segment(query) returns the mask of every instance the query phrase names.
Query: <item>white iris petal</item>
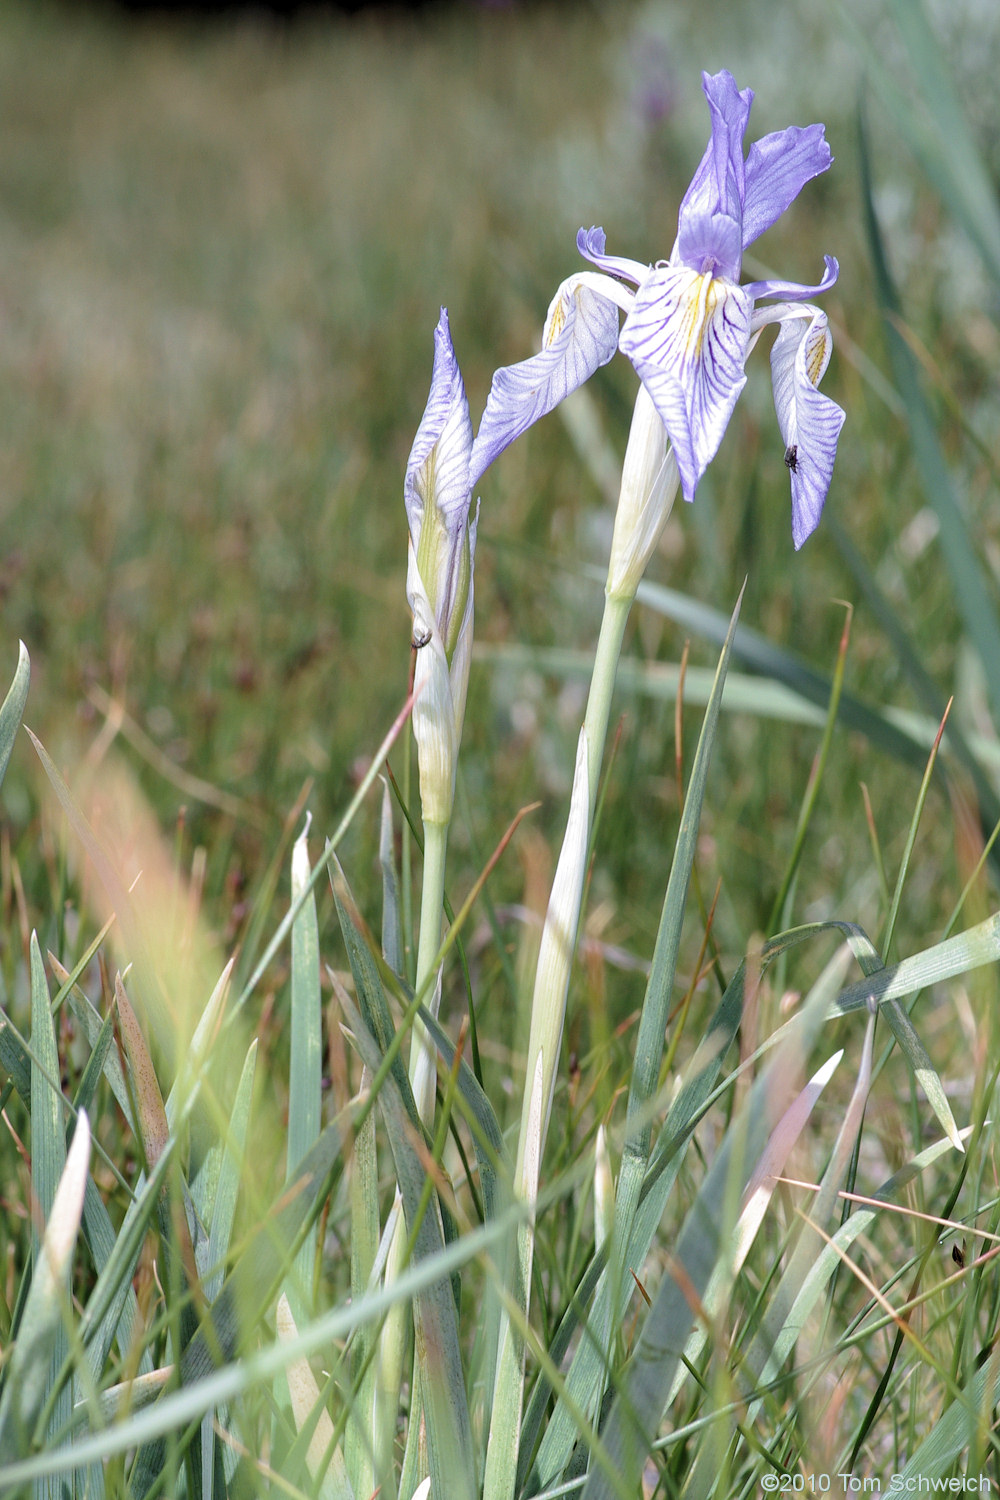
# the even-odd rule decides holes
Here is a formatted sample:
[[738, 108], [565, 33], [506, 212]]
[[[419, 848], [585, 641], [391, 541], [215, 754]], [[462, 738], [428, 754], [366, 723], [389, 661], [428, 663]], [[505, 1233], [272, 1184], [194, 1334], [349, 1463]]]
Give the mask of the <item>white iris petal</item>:
[[623, 327], [620, 344], [639, 374], [660, 413], [675, 449], [686, 500], [692, 500], [700, 477], [715, 454], [745, 381], [744, 366], [749, 347], [753, 300], [736, 284], [677, 265], [655, 269], [637, 293], [635, 304]]
[[472, 450], [470, 479], [472, 488], [500, 452], [611, 359], [618, 345], [618, 306], [630, 306], [631, 294], [611, 279], [592, 272], [582, 272], [562, 282], [550, 305], [543, 334], [543, 348], [536, 356], [496, 371], [484, 413]]
[[839, 434], [846, 416], [842, 409], [817, 389], [831, 357], [832, 339], [825, 314], [815, 307], [801, 305], [788, 309], [771, 353], [772, 380], [776, 413], [785, 448], [785, 458], [791, 480], [793, 541], [797, 550], [818, 525], [831, 480]]

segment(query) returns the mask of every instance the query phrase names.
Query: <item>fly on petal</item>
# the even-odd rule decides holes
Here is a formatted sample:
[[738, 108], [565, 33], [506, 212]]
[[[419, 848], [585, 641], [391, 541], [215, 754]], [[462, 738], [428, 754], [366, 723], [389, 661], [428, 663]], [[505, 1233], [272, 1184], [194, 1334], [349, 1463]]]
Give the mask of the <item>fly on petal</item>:
[[[814, 287], [776, 278], [740, 285], [743, 250], [782, 215], [808, 181], [829, 168], [833, 159], [821, 124], [789, 128], [764, 136], [744, 154], [744, 141], [754, 94], [740, 89], [728, 70], [702, 77], [711, 119], [711, 139], [680, 205], [677, 236], [668, 262], [645, 269], [640, 263], [607, 254], [603, 229], [580, 230], [577, 241], [579, 252], [605, 273], [603, 295], [620, 303], [624, 281], [638, 286], [621, 332], [620, 347], [634, 365], [670, 436], [685, 498], [692, 500], [701, 475], [716, 452], [745, 381], [744, 364], [765, 323], [781, 322], [784, 328], [775, 346], [775, 394], [792, 476], [794, 539], [797, 547], [816, 526], [828, 486], [843, 413], [816, 389], [830, 351], [825, 321], [804, 335], [801, 320], [818, 314], [815, 308], [794, 307], [832, 287], [840, 270], [834, 257], [826, 256], [824, 278]], [[763, 299], [782, 299], [783, 306], [754, 306]], [[797, 327], [786, 334], [784, 323], [793, 318]]]
[[[712, 121], [709, 143], [680, 205], [676, 239], [668, 262], [651, 265], [607, 253], [603, 228], [579, 229], [577, 249], [598, 270], [571, 277], [561, 285], [549, 310], [540, 354], [496, 372], [471, 459], [472, 485], [505, 447], [605, 363], [618, 345], [632, 362], [669, 435], [685, 499], [693, 499], [700, 478], [717, 451], [745, 381], [745, 362], [764, 325], [793, 315], [784, 308], [754, 307], [762, 298], [802, 303], [832, 287], [838, 276], [837, 260], [826, 255], [824, 277], [815, 287], [775, 278], [740, 285], [743, 250], [783, 214], [807, 182], [830, 167], [832, 158], [822, 124], [775, 131], [743, 150], [754, 92], [739, 89], [731, 73], [725, 70], [701, 78]], [[793, 423], [803, 439], [786, 441], [793, 489], [794, 535], [797, 547], [815, 526], [825, 495], [843, 412], [817, 392], [818, 378], [811, 379], [819, 335], [799, 334], [778, 337], [775, 393], [783, 428]], [[794, 318], [812, 317], [815, 309], [801, 309]], [[619, 339], [618, 309], [627, 313]]]
[[838, 439], [846, 414], [836, 403], [817, 389], [829, 362], [832, 344], [826, 316], [817, 308], [794, 308], [783, 323], [771, 353], [772, 380], [776, 413], [785, 446], [785, 460], [791, 479], [793, 541], [797, 551], [817, 527], [831, 481]]

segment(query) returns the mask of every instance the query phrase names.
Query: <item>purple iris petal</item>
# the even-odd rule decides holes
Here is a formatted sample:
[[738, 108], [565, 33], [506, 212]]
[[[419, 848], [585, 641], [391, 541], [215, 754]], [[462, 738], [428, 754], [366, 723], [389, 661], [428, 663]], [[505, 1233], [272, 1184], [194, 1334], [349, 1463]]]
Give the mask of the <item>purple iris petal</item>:
[[626, 258], [605, 255], [606, 238], [602, 228], [593, 227], [589, 230], [579, 229], [577, 237], [577, 246], [579, 253], [609, 275], [622, 277], [638, 285], [643, 281], [649, 272], [650, 266]]
[[[724, 70], [714, 76], [703, 74], [703, 87], [711, 113], [711, 139], [680, 206], [677, 237], [671, 259], [698, 271], [708, 270], [735, 282], [739, 279], [742, 249], [741, 232], [744, 190], [743, 140], [753, 97], [752, 90], [739, 91], [731, 74]], [[706, 242], [705, 225], [714, 220], [718, 223], [718, 239]]]
[[[744, 367], [750, 348], [765, 323], [780, 322], [781, 330], [772, 356], [776, 408], [786, 443], [793, 496], [793, 537], [798, 548], [817, 524], [829, 485], [843, 411], [816, 389], [829, 357], [830, 339], [824, 315], [802, 303], [831, 288], [840, 273], [836, 259], [827, 255], [822, 281], [814, 287], [774, 278], [739, 285], [744, 249], [779, 218], [809, 180], [828, 169], [833, 160], [823, 126], [793, 127], [767, 135], [744, 152], [744, 140], [753, 99], [752, 90], [739, 90], [732, 75], [724, 70], [701, 80], [711, 115], [711, 138], [680, 206], [677, 235], [668, 265], [651, 268], [606, 253], [603, 229], [579, 230], [577, 249], [609, 279], [593, 278], [592, 292], [628, 309], [619, 344], [636, 368], [670, 435], [686, 500], [692, 499], [699, 479], [716, 452], [745, 380]], [[511, 426], [500, 447], [542, 412], [531, 407], [528, 417]], [[638, 286], [630, 308], [623, 280]], [[513, 412], [515, 392], [500, 390]], [[779, 305], [753, 306], [763, 299], [780, 299]], [[531, 361], [513, 371], [534, 369]]]
[[411, 535], [418, 540], [426, 506], [432, 505], [441, 513], [450, 534], [462, 534], [471, 502], [469, 465], [472, 448], [472, 428], [463, 381], [451, 341], [447, 311], [443, 307], [434, 336], [435, 348], [431, 387], [426, 407], [415, 437], [407, 465], [404, 486], [404, 501]]
[[[824, 255], [825, 271], [820, 284], [808, 286], [776, 279], [764, 280], [745, 284], [744, 289], [757, 301], [763, 298], [777, 297], [790, 301], [805, 301], [830, 289], [837, 281], [839, 274], [839, 264], [835, 257]], [[770, 309], [762, 309], [755, 322], [763, 323], [774, 319], [769, 317]]]
[[742, 289], [718, 278], [696, 274], [684, 266], [669, 266], [653, 271], [639, 290], [621, 333], [620, 345], [634, 365], [660, 413], [675, 450], [685, 499], [692, 500], [700, 477], [717, 450], [745, 380], [744, 367], [749, 347], [752, 300]]
[[771, 352], [772, 379], [776, 412], [785, 447], [785, 459], [791, 478], [793, 543], [798, 550], [819, 523], [831, 479], [839, 434], [846, 414], [835, 402], [821, 394], [817, 387], [829, 361], [832, 345], [825, 314], [815, 309], [808, 323], [801, 317], [787, 319], [782, 326]]
[[495, 372], [483, 417], [472, 448], [470, 481], [472, 488], [498, 455], [530, 426], [547, 413], [612, 358], [618, 344], [618, 307], [608, 294], [595, 290], [594, 283], [602, 280], [593, 273], [582, 273], [563, 282], [552, 302], [546, 322], [542, 352], [528, 359]]
[[781, 216], [807, 182], [830, 167], [833, 158], [821, 124], [815, 124], [804, 128], [794, 127], [767, 135], [751, 145], [746, 162], [743, 208], [743, 243], [744, 249]]
[[734, 282], [738, 281], [742, 255], [742, 238], [740, 221], [726, 214], [692, 211], [685, 216], [680, 226], [671, 263], [683, 265], [701, 274], [717, 275]]

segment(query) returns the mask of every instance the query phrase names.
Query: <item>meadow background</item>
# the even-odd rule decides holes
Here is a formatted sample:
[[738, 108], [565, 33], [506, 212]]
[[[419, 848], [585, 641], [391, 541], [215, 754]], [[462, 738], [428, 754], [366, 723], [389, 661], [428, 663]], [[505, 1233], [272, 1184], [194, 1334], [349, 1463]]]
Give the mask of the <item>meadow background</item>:
[[[166, 830], [185, 808], [181, 858], [207, 850], [206, 892], [225, 903], [254, 879], [307, 779], [318, 828], [326, 828], [403, 697], [408, 666], [402, 471], [427, 394], [437, 308], [447, 304], [475, 421], [495, 367], [532, 351], [554, 286], [577, 267], [576, 228], [599, 222], [616, 251], [646, 261], [670, 254], [678, 204], [706, 135], [699, 70], [726, 66], [757, 91], [751, 133], [823, 119], [837, 164], [757, 247], [757, 262], [809, 281], [826, 251], [840, 257], [842, 278], [827, 303], [838, 350], [825, 384], [849, 414], [828, 513], [864, 558], [944, 698], [961, 682], [960, 628], [890, 376], [862, 214], [856, 110], [868, 109], [877, 199], [907, 323], [933, 363], [945, 432], [992, 588], [998, 564], [993, 470], [962, 437], [960, 412], [996, 453], [997, 293], [868, 82], [865, 53], [835, 6], [731, 4], [439, 7], [418, 16], [310, 17], [287, 27], [236, 14], [213, 23], [132, 20], [89, 6], [5, 5], [0, 13], [0, 471], [3, 615], [12, 669], [20, 635], [35, 669], [27, 720], [47, 743], [85, 747], [100, 731], [109, 694], [145, 739], [119, 746]], [[691, 508], [679, 505], [649, 576], [728, 614], [746, 576], [743, 622], [829, 673], [849, 599], [857, 608], [845, 685], [877, 704], [922, 708], [825, 525], [800, 557], [789, 547], [788, 486], [761, 354], [722, 450]], [[581, 587], [572, 572], [580, 561], [604, 566], [612, 509], [556, 414], [483, 480], [476, 630], [480, 645], [589, 649], [599, 618], [602, 586]], [[706, 828], [704, 884], [723, 878], [722, 931], [738, 946], [769, 918], [818, 733], [736, 713], [727, 717]], [[542, 794], [541, 833], [561, 825], [584, 681], [573, 683], [491, 659], [473, 668], [463, 773], [470, 796], [469, 850], [490, 848], [515, 807]], [[615, 833], [602, 861], [616, 942], [643, 947], [676, 817], [672, 704], [621, 694], [626, 726], [607, 824]], [[859, 737], [841, 732], [832, 748], [798, 909], [871, 921], [878, 899], [858, 781], [868, 782], [880, 835], [890, 853], [904, 837], [917, 784]], [[939, 6], [935, 24], [984, 152], [997, 151], [991, 67], [1000, 45], [992, 6]], [[622, 452], [632, 400], [632, 373], [619, 361], [590, 386], [613, 451]], [[632, 660], [678, 662], [686, 632], [640, 606], [627, 647]], [[942, 802], [927, 823], [920, 926], [955, 858]], [[26, 828], [35, 771], [27, 754], [16, 756], [6, 793], [13, 838]], [[859, 7], [876, 59], [906, 61], [890, 20]], [[169, 768], [200, 777], [241, 807], [225, 812], [171, 783]], [[957, 715], [982, 719], [975, 672], [962, 679]], [[627, 787], [641, 792], [637, 810], [616, 812]], [[692, 637], [692, 661], [714, 662], [713, 650]]]
[[[708, 133], [699, 72], [726, 67], [757, 93], [749, 134], [823, 120], [837, 161], [747, 257], [748, 272], [815, 280], [825, 251], [840, 258], [840, 283], [825, 299], [836, 347], [823, 388], [848, 411], [826, 515], [802, 554], [792, 552], [787, 478], [763, 353], [694, 506], [679, 501], [646, 577], [728, 616], [746, 578], [742, 623], [829, 679], [849, 603], [854, 609], [843, 687], [872, 708], [934, 717], [948, 697], [971, 754], [947, 748], [930, 790], [894, 932], [894, 955], [924, 947], [943, 932], [994, 819], [1000, 772], [989, 620], [975, 616], [914, 430], [930, 434], [955, 495], [990, 610], [998, 606], [1000, 401], [996, 205], [969, 196], [933, 137], [934, 111], [897, 6], [786, 1], [433, 7], [419, 15], [125, 19], [109, 9], [6, 2], [0, 8], [0, 594], [10, 672], [21, 636], [33, 659], [27, 720], [61, 765], [106, 771], [105, 796], [139, 810], [220, 953], [231, 954], [267, 910], [306, 804], [317, 836], [330, 832], [405, 695], [409, 657], [402, 474], [429, 387], [433, 328], [445, 303], [475, 422], [495, 368], [532, 352], [554, 287], [577, 267], [576, 228], [603, 224], [611, 251], [648, 262], [670, 254], [678, 205]], [[489, 885], [512, 954], [520, 943], [517, 907], [542, 908], [564, 817], [586, 680], [571, 654], [593, 649], [612, 517], [606, 454], [622, 454], [636, 382], [621, 360], [590, 382], [587, 405], [541, 422], [484, 478], [476, 577], [477, 628], [448, 888], [463, 895], [518, 808], [542, 799]], [[647, 598], [635, 609], [613, 719], [623, 718], [584, 919], [584, 956], [566, 1044], [599, 1109], [611, 1109], [657, 923], [678, 817], [673, 691], [657, 688], [659, 664], [715, 665], [718, 643]], [[767, 685], [723, 713], [698, 849], [698, 881], [706, 902], [720, 888], [712, 938], [728, 971], [773, 918], [823, 722], [801, 723]], [[927, 724], [908, 751], [857, 715], [833, 732], [786, 922], [837, 917], [881, 931], [916, 806]], [[53, 797], [23, 735], [5, 780], [0, 895], [6, 920], [1, 966], [13, 1014], [27, 1005], [23, 945], [31, 925], [64, 945], [96, 930]], [[1000, 165], [995, 79], [1000, 68], [1000, 12], [985, 0], [925, 6], [940, 66], [994, 186]], [[924, 1012], [921, 1034], [956, 1101], [971, 1098], [981, 1007], [996, 1002], [994, 977], [965, 980]], [[363, 908], [377, 922], [377, 800], [371, 799], [341, 853]], [[268, 981], [261, 1035], [282, 1056], [282, 961]], [[481, 1010], [502, 1009], [510, 969], [486, 953], [478, 979]], [[484, 1048], [501, 1093], [509, 1087], [512, 1034], [505, 1019]], [[987, 863], [967, 901], [962, 926], [996, 908], [996, 871]], [[900, 303], [890, 314], [865, 204], [871, 201]], [[924, 393], [918, 416], [888, 340], [902, 338]], [[16, 1151], [3, 1137], [5, 1202], [20, 1214]], [[343, 966], [322, 887], [319, 928], [329, 963]], [[690, 980], [701, 934], [693, 922], [682, 977]], [[682, 714], [688, 761], [702, 711]], [[483, 913], [468, 940], [474, 959], [490, 931]]]

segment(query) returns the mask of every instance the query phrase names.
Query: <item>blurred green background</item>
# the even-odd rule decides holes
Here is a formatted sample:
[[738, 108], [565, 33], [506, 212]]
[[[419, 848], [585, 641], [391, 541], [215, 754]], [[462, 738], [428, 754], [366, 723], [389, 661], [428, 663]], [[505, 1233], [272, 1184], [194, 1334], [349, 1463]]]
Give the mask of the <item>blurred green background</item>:
[[[495, 367], [532, 353], [555, 286], [578, 267], [576, 228], [602, 223], [612, 251], [647, 262], [671, 253], [678, 204], [708, 136], [699, 71], [727, 67], [757, 92], [748, 140], [788, 124], [825, 120], [837, 163], [753, 249], [746, 271], [814, 282], [827, 252], [841, 259], [841, 282], [826, 299], [836, 348], [823, 388], [848, 410], [828, 510], [871, 568], [919, 656], [965, 722], [993, 735], [909, 452], [904, 417], [889, 377], [862, 211], [856, 120], [867, 109], [879, 220], [991, 590], [1000, 568], [993, 454], [999, 449], [997, 293], [868, 80], [872, 57], [905, 86], [905, 54], [890, 15], [874, 2], [832, 7], [805, 0], [668, 2], [488, 7], [457, 5], [405, 16], [136, 20], [85, 6], [0, 5], [0, 595], [9, 669], [23, 636], [34, 664], [27, 720], [64, 759], [100, 743], [109, 699], [125, 711], [121, 741], [165, 830], [177, 826], [181, 864], [205, 847], [208, 899], [230, 904], [274, 852], [283, 821], [309, 778], [317, 832], [328, 832], [404, 696], [409, 662], [402, 473], [429, 386], [433, 327], [445, 303], [476, 422]], [[831, 671], [848, 599], [857, 604], [846, 684], [873, 703], [912, 708], [917, 700], [826, 523], [798, 556], [790, 541], [788, 483], [762, 348], [725, 441], [691, 508], [679, 504], [649, 575], [728, 613], [746, 576], [743, 622]], [[478, 642], [590, 648], [602, 592], [579, 568], [606, 561], [612, 510], [557, 413], [531, 432], [484, 478], [476, 586]], [[455, 833], [455, 886], [466, 885], [518, 807], [540, 795], [533, 823], [551, 846], [562, 826], [584, 687], [495, 659], [473, 665], [464, 767], [467, 816]], [[723, 883], [717, 931], [735, 951], [766, 921], [789, 850], [819, 730], [727, 715], [703, 824], [702, 884]], [[602, 938], [648, 957], [677, 821], [672, 704], [620, 693], [625, 726], [609, 792], [591, 914]], [[916, 796], [918, 777], [846, 730], [834, 738], [794, 916], [837, 915], [877, 927], [883, 899], [858, 784], [866, 782], [892, 875]], [[994, 177], [1000, 165], [995, 86], [1000, 40], [996, 6], [937, 4], [930, 21]], [[907, 923], [932, 930], [959, 890], [954, 820], [934, 792]], [[611, 445], [622, 453], [636, 379], [618, 360], [588, 387]], [[685, 632], [640, 606], [626, 645], [634, 660], [678, 661]], [[23, 743], [4, 793], [16, 838], [33, 834], [38, 778]], [[353, 845], [357, 885], [373, 882], [374, 807]], [[523, 871], [509, 856], [494, 879], [498, 899], [520, 899]], [[692, 661], [713, 663], [715, 648], [694, 640]], [[689, 758], [700, 714], [686, 711]]]

